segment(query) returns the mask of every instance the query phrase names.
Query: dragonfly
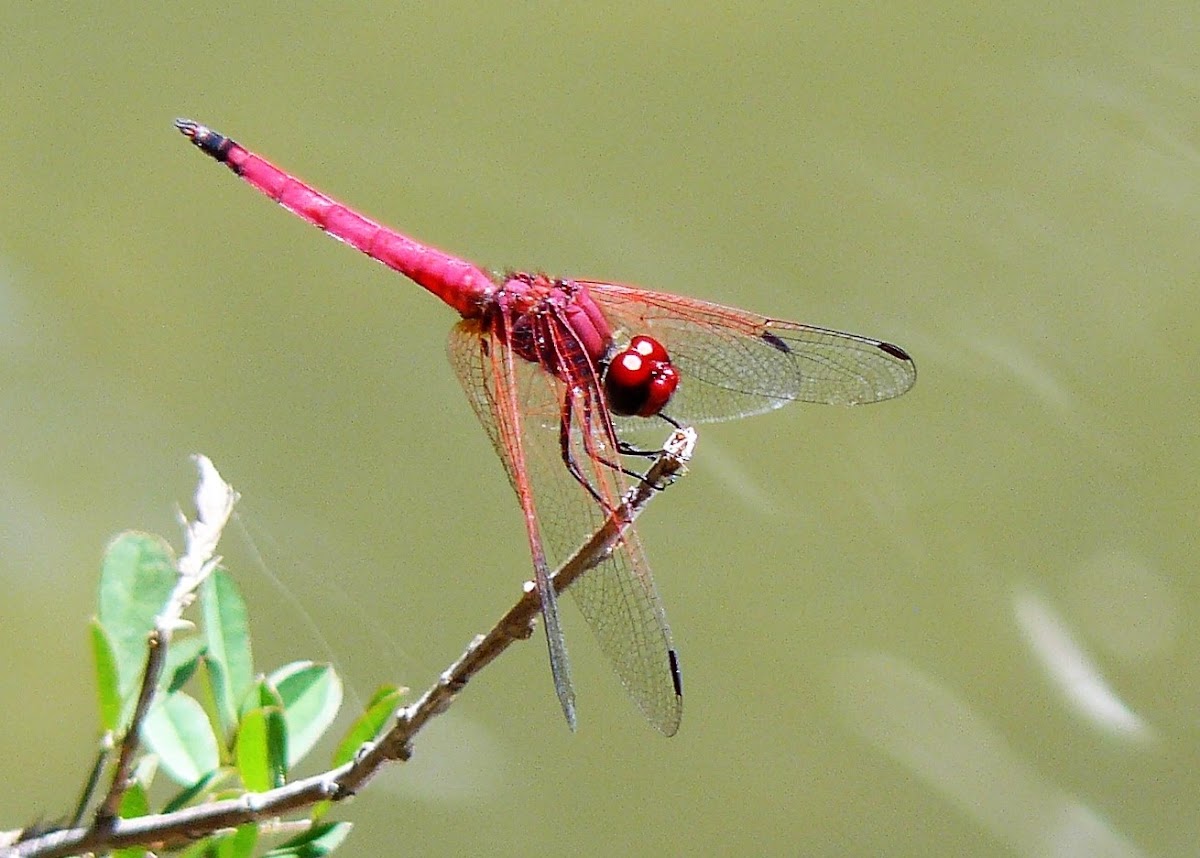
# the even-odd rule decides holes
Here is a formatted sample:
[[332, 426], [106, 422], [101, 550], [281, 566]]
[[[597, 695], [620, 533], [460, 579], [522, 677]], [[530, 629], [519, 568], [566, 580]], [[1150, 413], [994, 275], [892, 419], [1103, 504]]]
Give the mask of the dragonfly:
[[[441, 299], [462, 317], [449, 334], [448, 353], [454, 371], [504, 467], [519, 502], [530, 551], [556, 695], [571, 730], [576, 728], [575, 695], [551, 572], [614, 514], [638, 472], [629, 466], [635, 456], [651, 454], [629, 440], [650, 421], [661, 420], [675, 427], [765, 413], [794, 401], [851, 405], [887, 400], [908, 391], [916, 381], [915, 363], [905, 350], [889, 342], [765, 316], [703, 300], [597, 280], [564, 278], [513, 270], [494, 273], [370, 219], [210, 128], [182, 118], [174, 124], [195, 146], [292, 213], [401, 274]], [[630, 526], [603, 560], [569, 586], [570, 592], [630, 697], [652, 725], [668, 737], [678, 732], [682, 713], [682, 681], [678, 653], [637, 532]]]

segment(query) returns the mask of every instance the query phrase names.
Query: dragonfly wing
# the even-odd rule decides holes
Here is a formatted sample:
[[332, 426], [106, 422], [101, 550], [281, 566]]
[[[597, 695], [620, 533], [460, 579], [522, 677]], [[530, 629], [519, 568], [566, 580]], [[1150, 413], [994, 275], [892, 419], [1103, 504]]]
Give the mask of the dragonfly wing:
[[[601, 647], [630, 696], [648, 720], [667, 736], [676, 734], [682, 716], [682, 690], [678, 662], [665, 612], [635, 529], [631, 525], [605, 561], [576, 581], [569, 589]], [[603, 506], [572, 477], [562, 461], [563, 437], [558, 438], [559, 459], [553, 472], [560, 478], [565, 472], [576, 503], [572, 505], [581, 527], [573, 526], [562, 546], [573, 552], [582, 541], [598, 529], [624, 498], [628, 482], [617, 460], [617, 439], [604, 399], [599, 378], [589, 362], [572, 362], [571, 397], [565, 397], [560, 412], [568, 414], [568, 434], [565, 440], [568, 457], [602, 499]], [[547, 332], [551, 339], [569, 338], [569, 328], [555, 326]], [[572, 342], [555, 342], [558, 354], [569, 353], [576, 348]]]
[[570, 677], [569, 660], [558, 614], [556, 593], [550, 580], [550, 569], [545, 552], [534, 492], [529, 480], [516, 363], [511, 352], [491, 330], [485, 330], [479, 320], [461, 321], [452, 331], [448, 346], [451, 362], [470, 401], [501, 459], [521, 505], [533, 562], [535, 583], [540, 599], [554, 686], [569, 727], [574, 731], [576, 724], [574, 693]]
[[[560, 366], [573, 366], [571, 386], [538, 365], [518, 358], [512, 361], [515, 396], [520, 402], [518, 418], [525, 469], [522, 477], [511, 452], [512, 440], [494, 413], [500, 397], [489, 355], [508, 347], [482, 330], [478, 321], [462, 321], [451, 334], [450, 353], [452, 363], [515, 488], [526, 484], [539, 525], [540, 537], [549, 566], [555, 569], [603, 525], [611, 510], [618, 508], [628, 483], [618, 465], [617, 441], [605, 409], [594, 370], [587, 362], [560, 360]], [[669, 736], [678, 730], [682, 707], [678, 664], [665, 614], [635, 531], [630, 526], [605, 560], [574, 582], [569, 589], [601, 647], [630, 696], [653, 726]], [[578, 350], [567, 327], [548, 323], [543, 334], [561, 356]], [[565, 460], [573, 462], [580, 479], [573, 476]], [[580, 478], [596, 492], [588, 492]]]
[[647, 332], [662, 342], [683, 377], [667, 412], [673, 417], [690, 423], [731, 419], [769, 411], [793, 401], [851, 405], [881, 401], [900, 395], [914, 385], [916, 374], [914, 361], [898, 346], [861, 336], [771, 318], [709, 302], [658, 292], [649, 292], [617, 284], [590, 281], [585, 284], [621, 338]]
[[652, 580], [636, 532], [631, 528], [607, 560], [576, 581], [569, 590], [593, 631], [602, 651], [612, 665], [627, 692], [650, 723], [667, 736], [675, 735], [679, 727], [682, 713], [682, 690], [678, 660], [662, 605]]

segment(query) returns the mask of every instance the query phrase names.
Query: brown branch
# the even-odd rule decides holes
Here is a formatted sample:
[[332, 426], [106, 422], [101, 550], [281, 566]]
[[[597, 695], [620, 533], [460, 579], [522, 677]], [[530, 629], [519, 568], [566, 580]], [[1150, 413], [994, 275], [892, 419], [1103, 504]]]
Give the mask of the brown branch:
[[[469, 680], [515, 642], [530, 637], [540, 606], [539, 594], [528, 584], [522, 597], [485, 635], [476, 637], [462, 654], [421, 697], [398, 713], [396, 725], [378, 741], [359, 755], [352, 770], [338, 780], [341, 789], [352, 793], [368, 781], [386, 760], [406, 760], [411, 754], [410, 740], [433, 718], [446, 710]], [[561, 592], [583, 574], [604, 560], [653, 497], [683, 473], [695, 447], [696, 432], [687, 427], [674, 433], [642, 480], [629, 491], [621, 506], [610, 515], [594, 535], [569, 558], [550, 579], [557, 592]]]
[[[178, 846], [213, 833], [252, 822], [261, 822], [320, 802], [347, 798], [364, 786], [388, 761], [409, 759], [413, 737], [436, 716], [446, 711], [467, 682], [514, 643], [530, 637], [540, 604], [536, 592], [528, 585], [519, 601], [485, 635], [477, 636], [459, 658], [412, 704], [400, 710], [392, 727], [378, 741], [367, 743], [352, 762], [326, 772], [268, 791], [202, 805], [170, 813], [123, 819], [115, 817], [107, 827], [78, 828], [49, 832], [0, 850], [0, 858], [54, 858], [139, 844], [160, 850]], [[605, 559], [654, 496], [685, 472], [697, 437], [691, 428], [675, 431], [642, 480], [629, 491], [621, 505], [606, 520], [596, 532], [550, 579], [558, 592]]]

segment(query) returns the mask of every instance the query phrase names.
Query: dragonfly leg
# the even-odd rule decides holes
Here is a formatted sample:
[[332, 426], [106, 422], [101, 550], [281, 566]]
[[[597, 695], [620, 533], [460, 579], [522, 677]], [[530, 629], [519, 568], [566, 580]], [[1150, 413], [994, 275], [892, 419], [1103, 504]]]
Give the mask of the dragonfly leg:
[[662, 411], [659, 411], [656, 416], [662, 419], [675, 429], [678, 430], [682, 430], [685, 428], [683, 424]]
[[[660, 411], [656, 416], [660, 417], [677, 431], [682, 431], [685, 427], [681, 422], [674, 419], [664, 412]], [[676, 475], [673, 474], [662, 487], [651, 483], [646, 484], [658, 490], [665, 488], [675, 483]], [[644, 475], [641, 481], [645, 482]]]
[[[560, 423], [560, 447], [563, 460], [572, 476], [585, 488], [602, 507], [611, 512], [611, 508], [596, 489], [581, 472], [571, 448], [571, 414], [574, 410], [568, 400], [562, 410], [563, 417]], [[644, 474], [626, 467], [603, 456], [594, 446], [594, 439], [589, 431], [582, 432], [585, 450], [590, 458], [608, 468], [620, 472], [629, 478], [640, 482], [644, 480]], [[659, 456], [662, 450], [629, 452], [634, 449], [622, 441], [617, 441], [616, 448], [621, 455], [636, 455], [650, 458]], [[583, 423], [589, 425], [594, 416], [590, 398], [585, 396]], [[569, 391], [566, 395], [569, 401], [571, 395]]]
[[660, 449], [648, 450], [637, 447], [625, 441], [619, 441], [617, 449], [620, 455], [643, 458], [655, 458], [663, 451]]
[[[662, 451], [661, 449], [649, 450], [645, 450], [634, 446], [622, 440], [618, 441], [618, 450], [623, 455], [648, 458], [656, 458]], [[676, 430], [682, 430], [685, 426], [665, 413], [661, 411], [654, 416], [661, 418]]]
[[[566, 399], [562, 409], [560, 423], [560, 450], [563, 461], [572, 477], [588, 492], [601, 507], [607, 511], [611, 511], [607, 502], [597, 489], [587, 478], [580, 469], [571, 448], [571, 431], [572, 421], [571, 416], [574, 410], [571, 400], [572, 395], [569, 389], [565, 395]], [[585, 449], [591, 448], [590, 442], [585, 440]], [[588, 434], [584, 432], [585, 439]], [[602, 458], [597, 460], [603, 462]]]
[[[645, 458], [655, 458], [662, 453], [662, 449], [650, 450], [641, 449], [622, 440], [618, 444], [618, 450], [622, 455]], [[683, 430], [683, 425], [665, 413], [659, 412], [656, 416], [661, 418], [677, 430]], [[623, 469], [629, 475], [644, 482], [644, 474], [631, 473], [630, 471]], [[659, 488], [651, 484], [653, 488]], [[673, 477], [668, 484], [673, 481]]]

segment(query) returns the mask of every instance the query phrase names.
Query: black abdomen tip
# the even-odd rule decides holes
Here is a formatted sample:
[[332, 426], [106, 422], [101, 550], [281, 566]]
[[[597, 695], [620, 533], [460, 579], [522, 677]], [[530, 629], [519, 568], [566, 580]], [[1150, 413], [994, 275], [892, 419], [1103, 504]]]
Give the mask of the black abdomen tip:
[[179, 118], [175, 120], [175, 127], [195, 145], [208, 155], [221, 162], [225, 162], [227, 152], [232, 143], [230, 139], [207, 127], [191, 120]]

